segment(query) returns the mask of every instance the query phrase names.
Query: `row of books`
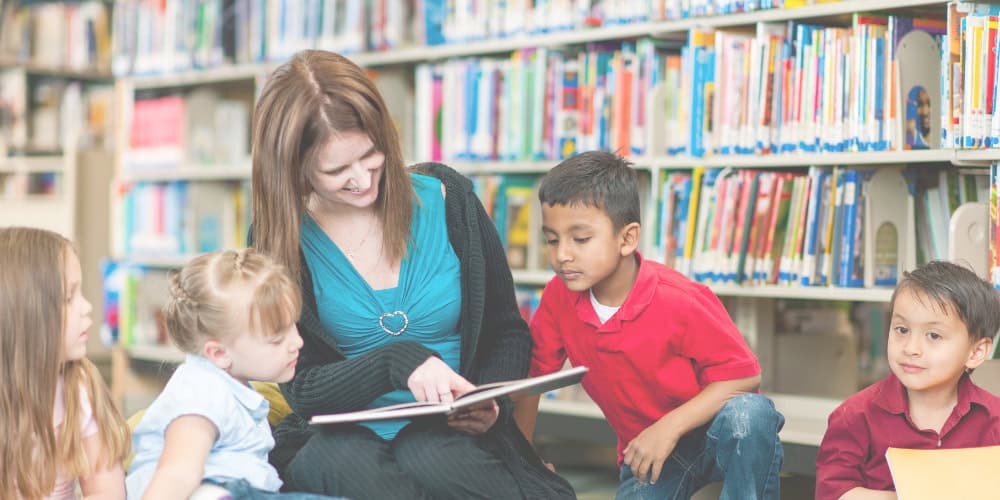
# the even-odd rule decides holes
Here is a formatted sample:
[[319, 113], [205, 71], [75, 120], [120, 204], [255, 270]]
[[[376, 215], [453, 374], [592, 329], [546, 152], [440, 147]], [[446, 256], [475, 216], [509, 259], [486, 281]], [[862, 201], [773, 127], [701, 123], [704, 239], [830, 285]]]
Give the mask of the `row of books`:
[[125, 162], [125, 170], [132, 171], [170, 168], [184, 165], [239, 165], [248, 163], [251, 97], [226, 96], [210, 87], [200, 87], [185, 94], [172, 94], [163, 96], [138, 99], [133, 103], [129, 128], [129, 150]]
[[[663, 53], [663, 43], [643, 38], [636, 43], [610, 44], [592, 44], [580, 53], [555, 51], [544, 48], [517, 50], [508, 58], [461, 59], [438, 64], [423, 64], [416, 68], [415, 148], [418, 156], [435, 160], [529, 160], [566, 158], [584, 150], [615, 150], [636, 155], [656, 154], [667, 139], [676, 136], [679, 126], [666, 126], [683, 106], [676, 100], [656, 100], [656, 96], [666, 96], [665, 88], [678, 88], [680, 80], [680, 58]], [[670, 141], [679, 148], [681, 140]]]
[[942, 48], [940, 80], [941, 97], [940, 126], [942, 142], [946, 147], [979, 149], [1000, 147], [1000, 113], [996, 112], [997, 92], [997, 72], [1000, 68], [1000, 52], [996, 49], [1000, 43], [1000, 31], [997, 27], [1000, 13], [1000, 5], [953, 2], [948, 4], [947, 19], [947, 42]]
[[[793, 23], [757, 23], [755, 30], [691, 30], [687, 44], [679, 49], [661, 41], [642, 39], [635, 42], [591, 44], [581, 50], [518, 49], [508, 58], [461, 59], [416, 67], [416, 150], [420, 156], [437, 160], [528, 160], [565, 158], [580, 150], [605, 149], [640, 155], [751, 155], [806, 152], [876, 151], [952, 147], [978, 148], [1000, 146], [1000, 113], [993, 113], [996, 73], [997, 25], [994, 6], [954, 3], [948, 6], [953, 21], [855, 14], [850, 28]], [[955, 46], [959, 48], [960, 64], [948, 65]], [[960, 30], [952, 29], [961, 14]]]
[[177, 0], [166, 2], [153, 2], [142, 0], [116, 1], [114, 16], [113, 43], [113, 73], [120, 76], [175, 72], [224, 64], [241, 64], [283, 60], [301, 49], [320, 48], [347, 53], [370, 49], [398, 47], [405, 32], [407, 13], [404, 3], [390, 0], [242, 0]]
[[110, 72], [111, 50], [110, 4], [102, 1], [66, 2], [26, 2], [6, 1], [0, 3], [0, 58], [45, 67], [66, 70], [99, 71]]
[[113, 26], [113, 70], [116, 75], [142, 75], [211, 67], [223, 64], [241, 64], [284, 60], [299, 50], [317, 48], [345, 53], [386, 50], [409, 46], [428, 46], [477, 40], [506, 38], [599, 26], [733, 13], [764, 9], [803, 6], [806, 0], [519, 0], [281, 0], [179, 0], [168, 2], [126, 0], [115, 3]]
[[33, 75], [20, 68], [0, 69], [0, 152], [3, 157], [7, 152], [38, 151], [57, 151], [65, 147], [64, 142], [70, 137], [75, 137], [79, 147], [109, 148], [111, 139], [110, 129], [111, 109], [114, 96], [112, 86]]
[[234, 182], [194, 182], [172, 181], [155, 183], [141, 182], [126, 186], [122, 195], [121, 208], [123, 223], [122, 240], [115, 242], [114, 254], [135, 257], [172, 257], [202, 253], [244, 246], [250, 219], [250, 181]]
[[[960, 205], [970, 204], [984, 214], [989, 191], [985, 176], [960, 174], [943, 169], [933, 173], [889, 167], [869, 169], [837, 167], [810, 167], [807, 173], [751, 170], [707, 169], [668, 173], [660, 186], [660, 221], [656, 236], [657, 256], [694, 280], [709, 283], [766, 284], [854, 287], [894, 286], [902, 272], [928, 260], [952, 258], [949, 239], [965, 237], [971, 223], [964, 214], [960, 220], [951, 220]], [[986, 257], [987, 241], [962, 242], [964, 247], [979, 248], [981, 256]]]

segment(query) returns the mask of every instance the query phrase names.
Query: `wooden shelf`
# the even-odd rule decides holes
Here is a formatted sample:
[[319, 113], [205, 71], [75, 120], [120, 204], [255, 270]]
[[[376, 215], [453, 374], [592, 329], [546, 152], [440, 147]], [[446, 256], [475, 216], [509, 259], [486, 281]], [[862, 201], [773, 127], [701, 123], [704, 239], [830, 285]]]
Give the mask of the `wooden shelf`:
[[158, 168], [146, 170], [139, 169], [127, 171], [122, 175], [122, 180], [128, 182], [146, 181], [151, 182], [186, 180], [211, 181], [216, 180], [220, 181], [231, 180], [249, 180], [251, 175], [251, 168], [249, 164], [240, 165], [208, 165], [184, 166], [173, 168]]

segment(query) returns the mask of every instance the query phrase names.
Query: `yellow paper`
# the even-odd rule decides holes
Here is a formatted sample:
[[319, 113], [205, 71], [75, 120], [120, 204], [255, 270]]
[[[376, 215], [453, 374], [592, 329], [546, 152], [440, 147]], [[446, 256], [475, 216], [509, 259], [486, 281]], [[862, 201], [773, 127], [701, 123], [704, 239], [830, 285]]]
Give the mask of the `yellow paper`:
[[974, 500], [994, 500], [1000, 497], [1000, 474], [997, 474], [997, 464], [1000, 464], [1000, 446], [973, 448], [917, 450], [910, 449], [888, 448], [886, 455], [899, 500], [930, 500], [951, 499]]

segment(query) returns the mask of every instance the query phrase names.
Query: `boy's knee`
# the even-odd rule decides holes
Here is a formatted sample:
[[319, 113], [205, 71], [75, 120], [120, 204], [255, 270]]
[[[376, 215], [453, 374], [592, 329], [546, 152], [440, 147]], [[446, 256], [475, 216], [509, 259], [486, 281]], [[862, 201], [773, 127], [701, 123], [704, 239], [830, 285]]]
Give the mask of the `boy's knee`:
[[750, 438], [757, 439], [775, 439], [784, 422], [784, 418], [775, 408], [772, 402], [764, 396], [754, 393], [745, 393], [730, 399], [723, 407], [717, 415], [713, 426], [716, 432], [730, 436], [734, 439], [741, 440]]

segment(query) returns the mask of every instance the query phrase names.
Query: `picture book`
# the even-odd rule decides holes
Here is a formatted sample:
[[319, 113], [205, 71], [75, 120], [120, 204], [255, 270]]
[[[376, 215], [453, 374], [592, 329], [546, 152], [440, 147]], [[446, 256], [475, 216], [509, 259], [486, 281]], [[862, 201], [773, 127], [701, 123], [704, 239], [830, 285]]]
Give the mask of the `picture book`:
[[583, 366], [579, 366], [542, 376], [484, 384], [466, 393], [449, 403], [420, 402], [406, 403], [352, 412], [312, 416], [310, 424], [332, 424], [401, 419], [440, 414], [445, 415], [456, 413], [484, 402], [504, 396], [527, 394], [541, 394], [551, 390], [579, 383], [589, 368]]

